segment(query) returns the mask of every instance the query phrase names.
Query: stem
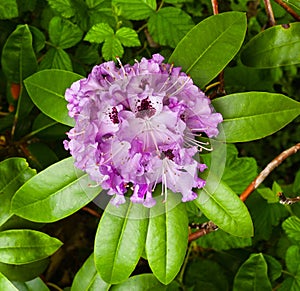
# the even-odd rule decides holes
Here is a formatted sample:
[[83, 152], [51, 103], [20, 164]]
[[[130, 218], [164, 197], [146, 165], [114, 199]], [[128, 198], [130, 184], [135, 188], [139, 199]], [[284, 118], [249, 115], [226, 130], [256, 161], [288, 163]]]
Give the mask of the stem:
[[218, 6], [218, 0], [211, 0], [213, 10], [213, 14], [215, 15], [219, 13]]
[[269, 26], [271, 26], [271, 27], [275, 25], [276, 24], [273, 11], [270, 1], [271, 0], [264, 0], [265, 7], [268, 18]]
[[195, 240], [209, 233], [217, 230], [219, 228], [211, 221], [206, 222], [208, 223], [204, 223], [201, 225], [199, 230], [194, 232], [190, 234], [188, 239], [189, 241], [190, 242]]
[[191, 243], [188, 248], [188, 250], [184, 260], [184, 262], [181, 269], [179, 274], [178, 276], [178, 280], [181, 286], [183, 283], [183, 278], [184, 274], [188, 261], [188, 260], [190, 256], [190, 254], [193, 248], [194, 243]]
[[274, 0], [274, 1], [287, 11], [296, 21], [300, 21], [300, 16], [289, 6], [281, 0]]
[[299, 143], [284, 151], [280, 154], [268, 164], [265, 168], [248, 186], [242, 193], [239, 198], [243, 201], [245, 201], [248, 197], [254, 190], [258, 188], [258, 187], [273, 170], [277, 167], [286, 159], [290, 156], [294, 154], [299, 150], [300, 150], [300, 143]]
[[82, 208], [82, 210], [87, 212], [93, 216], [99, 218], [101, 218], [101, 215], [96, 211], [86, 206]]

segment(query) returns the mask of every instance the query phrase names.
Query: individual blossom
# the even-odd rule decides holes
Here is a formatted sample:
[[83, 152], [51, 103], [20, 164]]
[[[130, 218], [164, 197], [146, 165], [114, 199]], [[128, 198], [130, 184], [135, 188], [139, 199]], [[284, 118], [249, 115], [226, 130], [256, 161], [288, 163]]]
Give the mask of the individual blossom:
[[195, 199], [197, 195], [193, 190], [203, 188], [206, 182], [198, 177], [199, 172], [203, 171], [207, 166], [196, 161], [195, 156], [202, 148], [206, 148], [204, 143], [197, 140], [197, 136], [215, 137], [218, 133], [218, 124], [223, 121], [221, 114], [214, 112], [209, 99], [205, 95], [180, 68], [164, 63], [162, 55], [156, 54], [149, 60], [144, 58], [133, 65], [122, 65], [119, 60], [120, 68], [112, 61], [95, 66], [87, 78], [75, 82], [65, 93], [70, 117], [75, 118], [75, 127], [68, 132], [69, 140], [64, 141], [65, 148], [70, 151], [75, 160], [75, 166], [84, 171], [113, 197], [111, 201], [116, 205], [124, 203], [126, 195], [131, 193], [130, 200], [135, 203], [141, 203], [148, 207], [152, 207], [156, 201], [152, 195], [157, 186], [161, 184], [161, 194], [167, 199], [168, 189], [175, 193], [181, 193], [183, 202]]

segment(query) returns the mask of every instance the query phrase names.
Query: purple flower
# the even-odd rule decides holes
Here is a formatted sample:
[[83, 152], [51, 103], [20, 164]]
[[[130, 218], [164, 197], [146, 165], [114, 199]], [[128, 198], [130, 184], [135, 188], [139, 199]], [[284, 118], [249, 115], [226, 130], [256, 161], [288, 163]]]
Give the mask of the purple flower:
[[76, 125], [68, 133], [69, 140], [64, 142], [65, 147], [75, 159], [75, 166], [88, 173], [92, 179], [108, 191], [108, 195], [113, 195], [112, 203], [118, 205], [125, 202], [125, 195], [131, 193], [131, 202], [142, 203], [147, 207], [151, 207], [156, 203], [152, 194], [157, 185], [161, 183], [162, 193], [167, 200], [168, 189], [182, 194], [182, 201], [189, 201], [194, 199], [198, 196], [192, 189], [204, 187], [205, 181], [198, 177], [198, 172], [205, 169], [206, 165], [197, 162], [194, 157], [202, 148], [206, 149], [205, 144], [197, 140], [197, 136], [204, 135], [211, 137], [218, 135], [218, 124], [223, 121], [221, 114], [214, 112], [209, 100], [201, 90], [194, 85], [190, 77], [171, 65], [163, 63], [163, 56], [156, 54], [149, 60], [144, 58], [132, 66], [128, 65], [117, 67], [114, 62], [107, 62], [95, 67], [87, 78], [75, 82], [66, 92], [65, 96], [68, 103], [69, 115], [76, 120]]

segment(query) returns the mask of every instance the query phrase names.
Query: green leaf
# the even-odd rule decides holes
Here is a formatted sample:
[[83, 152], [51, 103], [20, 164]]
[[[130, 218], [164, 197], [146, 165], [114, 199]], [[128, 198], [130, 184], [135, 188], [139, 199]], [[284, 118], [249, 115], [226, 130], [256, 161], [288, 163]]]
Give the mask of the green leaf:
[[114, 34], [114, 30], [106, 23], [100, 23], [93, 25], [84, 38], [85, 41], [88, 41], [92, 43], [101, 43], [105, 41], [106, 39], [111, 38], [112, 38]]
[[47, 0], [51, 8], [58, 12], [62, 17], [69, 18], [73, 16], [74, 16], [75, 12], [73, 7], [71, 3], [72, 3], [72, 0]]
[[41, 260], [26, 264], [17, 265], [0, 263], [0, 272], [4, 274], [9, 280], [14, 281], [19, 281], [23, 282], [31, 280], [35, 278], [41, 274], [43, 272], [44, 272], [49, 264], [49, 258], [46, 258]]
[[96, 9], [101, 8], [102, 5], [101, 4], [105, 1], [103, 0], [86, 0], [86, 5], [91, 9]]
[[298, 0], [285, 0], [283, 1], [290, 5], [295, 7], [296, 9], [300, 9], [300, 1]]
[[56, 46], [61, 48], [62, 49], [66, 49], [71, 47], [75, 45], [82, 39], [83, 33], [79, 27], [71, 22], [65, 19], [63, 19], [57, 16], [56, 16], [51, 19], [51, 20], [49, 24], [49, 37], [51, 42]]
[[234, 143], [235, 142], [244, 142], [259, 139], [272, 134], [282, 128], [299, 115], [300, 111], [300, 103], [292, 99], [280, 94], [269, 93], [265, 92], [247, 92], [243, 93], [240, 93], [228, 95], [220, 98], [215, 99], [212, 103], [217, 112], [221, 113], [224, 120], [222, 123], [223, 130], [226, 137], [226, 142]]
[[246, 203], [248, 207], [253, 220], [254, 226], [254, 241], [269, 240], [272, 233], [273, 227], [279, 225], [282, 219], [286, 217], [288, 213], [287, 209], [282, 205], [277, 202], [273, 203], [269, 203], [265, 200], [256, 192], [254, 192], [247, 198]]
[[[224, 171], [222, 175], [222, 179], [235, 193], [240, 194], [249, 184], [257, 175], [257, 168], [256, 159], [249, 157], [238, 157], [238, 151], [234, 144], [226, 144], [226, 161]], [[223, 158], [224, 153], [222, 148], [214, 148], [213, 155], [209, 154], [205, 154], [201, 155], [204, 163], [210, 168], [212, 158], [219, 160]]]
[[22, 218], [37, 222], [53, 222], [69, 216], [84, 206], [95, 198], [100, 193], [101, 189], [92, 185], [94, 184], [88, 177], [88, 175], [75, 168], [74, 163], [74, 159], [70, 157], [59, 162], [47, 168], [26, 182], [15, 194], [12, 200], [11, 211]]
[[29, 179], [35, 175], [36, 171], [30, 168], [29, 168], [28, 164], [25, 159], [21, 158], [10, 158], [5, 160], [0, 163], [0, 198], [1, 202], [0, 207], [0, 226], [4, 224], [12, 215], [10, 211], [10, 206], [12, 197], [19, 187], [20, 187]]
[[32, 45], [32, 36], [28, 25], [19, 25], [12, 33], [8, 38], [3, 48], [2, 55], [2, 68], [5, 75], [8, 81], [13, 82], [19, 84], [27, 77], [34, 73], [37, 69], [37, 62], [35, 54]]
[[266, 261], [268, 269], [268, 276], [270, 281], [273, 282], [279, 278], [281, 276], [282, 272], [282, 267], [279, 261], [278, 261], [273, 257], [269, 255], [263, 254], [264, 258]]
[[18, 291], [18, 289], [4, 276], [1, 272], [0, 275], [0, 290], [11, 291]]
[[106, 39], [103, 45], [102, 49], [102, 53], [103, 57], [106, 61], [111, 60], [115, 60], [116, 57], [120, 57], [121, 58], [123, 56], [124, 50], [121, 43], [119, 39], [114, 36], [113, 37]]
[[189, 263], [186, 270], [184, 279], [185, 285], [193, 287], [191, 290], [204, 290], [211, 291], [228, 290], [228, 282], [223, 268], [218, 264], [212, 260], [198, 259], [194, 260], [190, 263]]
[[39, 52], [44, 48], [46, 39], [45, 40], [45, 35], [37, 28], [34, 26], [29, 26], [29, 28], [31, 32], [33, 39], [33, 40], [32, 44], [35, 51], [35, 52]]
[[75, 276], [71, 287], [71, 291], [95, 291], [99, 290], [104, 291], [108, 291], [111, 285], [102, 280], [95, 267], [94, 258], [94, 254], [91, 254], [80, 269]]
[[42, 280], [42, 279], [38, 277], [30, 281], [24, 283], [26, 290], [31, 291], [50, 291], [50, 290], [47, 286]]
[[213, 232], [208, 235], [203, 236], [198, 239], [197, 243], [200, 247], [218, 250], [218, 251], [227, 250], [235, 248], [239, 248], [248, 247], [252, 245], [252, 239], [250, 238], [239, 237], [231, 235], [219, 229], [218, 231]]
[[270, 68], [295, 64], [300, 64], [300, 58], [299, 53], [300, 47], [300, 23], [290, 23], [286, 25], [278, 25], [267, 29], [257, 35], [248, 42], [241, 53], [241, 60], [246, 66], [264, 68]]
[[268, 278], [267, 269], [267, 264], [262, 254], [261, 253], [257, 254], [251, 254], [248, 260], [246, 260], [240, 268], [237, 273], [234, 279], [233, 291], [241, 291], [239, 290], [248, 291], [263, 291], [272, 290], [271, 284]]
[[28, 230], [23, 229], [19, 230], [8, 230], [0, 232], [0, 261], [4, 263], [11, 264], [24, 264], [34, 262], [50, 256], [60, 248], [62, 244], [58, 239], [51, 237], [44, 233], [33, 230]]
[[149, 32], [155, 41], [161, 45], [167, 45], [174, 48], [179, 42], [188, 32], [194, 25], [194, 24], [190, 16], [179, 8], [170, 7], [166, 7], [159, 10], [155, 13], [151, 15], [150, 19], [148, 21], [148, 26]]
[[102, 279], [108, 283], [113, 284], [119, 283], [127, 279], [135, 268], [144, 249], [148, 222], [147, 215], [148, 209], [140, 204], [135, 204], [127, 201], [126, 203], [121, 205], [117, 208], [112, 203], [108, 204], [100, 221], [96, 235], [95, 242], [95, 265]]
[[40, 64], [39, 70], [53, 69], [57, 69], [62, 70], [72, 71], [72, 64], [71, 60], [69, 56], [63, 49], [59, 48], [55, 48], [51, 47], [46, 53]]
[[146, 241], [146, 246], [145, 250], [150, 267], [157, 279], [164, 284], [168, 284], [175, 278], [179, 271], [184, 260], [188, 241], [188, 219], [185, 204], [181, 202], [179, 195], [169, 192], [165, 203], [158, 201], [156, 205], [150, 209], [150, 214], [149, 223]]
[[191, 76], [195, 84], [202, 88], [216, 77], [225, 67], [236, 54], [239, 50], [243, 42], [247, 26], [246, 21], [246, 17], [244, 13], [236, 12], [226, 12], [206, 18], [192, 29], [187, 34], [180, 42], [169, 59], [169, 62], [173, 63], [177, 66], [183, 67], [181, 69]]
[[65, 90], [70, 87], [73, 82], [77, 81], [83, 77], [77, 74], [71, 72], [60, 70], [43, 70], [31, 76], [24, 81], [25, 86], [31, 98], [37, 107], [45, 114], [55, 120], [59, 122], [70, 126], [74, 126], [74, 120], [69, 117], [67, 107], [67, 102], [64, 98]]
[[202, 189], [198, 191], [198, 198], [193, 201], [205, 215], [208, 218], [214, 222], [218, 227], [232, 235], [243, 237], [249, 237], [253, 235], [253, 227], [250, 215], [245, 205], [231, 189], [228, 185], [210, 173], [206, 180], [206, 186]]
[[282, 227], [285, 231], [287, 235], [291, 241], [300, 245], [300, 219], [296, 216], [291, 216], [282, 223]]
[[124, 46], [131, 47], [136, 46], [140, 46], [141, 44], [139, 40], [138, 35], [135, 30], [132, 29], [128, 27], [123, 27], [116, 31], [116, 36]]
[[1, 0], [0, 7], [0, 19], [9, 19], [13, 18], [18, 17], [18, 8], [16, 0]]
[[120, 11], [122, 16], [128, 19], [133, 20], [143, 20], [149, 17], [156, 9], [156, 0], [142, 0], [144, 1], [138, 0], [113, 0], [112, 3], [114, 6], [118, 7]]
[[125, 291], [129, 290], [140, 291], [148, 291], [152, 290], [159, 291], [166, 291], [168, 287], [159, 282], [153, 274], [141, 274], [129, 278], [128, 280], [120, 284], [114, 286], [109, 290], [112, 291]]
[[289, 274], [287, 278], [286, 277], [282, 284], [278, 290], [281, 291], [298, 291], [300, 287], [300, 270], [299, 266], [300, 256], [300, 249], [298, 246], [292, 245], [287, 249], [286, 256], [286, 264], [288, 271], [292, 274]]

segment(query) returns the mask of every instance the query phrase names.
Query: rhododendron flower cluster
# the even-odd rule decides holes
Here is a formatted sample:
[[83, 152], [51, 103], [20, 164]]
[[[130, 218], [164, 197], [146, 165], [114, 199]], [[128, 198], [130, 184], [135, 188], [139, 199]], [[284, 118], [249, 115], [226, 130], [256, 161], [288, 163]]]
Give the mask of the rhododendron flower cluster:
[[75, 159], [75, 166], [88, 173], [90, 177], [105, 189], [109, 195], [113, 195], [112, 202], [116, 205], [124, 203], [126, 194], [131, 193], [130, 200], [135, 203], [141, 203], [148, 207], [152, 207], [156, 201], [152, 195], [155, 188], [161, 183], [162, 194], [167, 200], [167, 190], [181, 193], [183, 202], [192, 200], [196, 198], [195, 188], [201, 188], [205, 185], [205, 181], [198, 177], [198, 173], [206, 168], [206, 164], [201, 164], [195, 160], [195, 154], [204, 147], [203, 143], [197, 140], [197, 136], [204, 134], [209, 138], [218, 135], [217, 125], [223, 120], [221, 114], [214, 112], [209, 100], [201, 90], [193, 84], [192, 79], [184, 73], [179, 68], [172, 65], [163, 63], [163, 56], [156, 54], [149, 60], [144, 58], [133, 65], [118, 66], [112, 61], [94, 67], [89, 76], [72, 84], [66, 91], [65, 97], [68, 102], [69, 115], [75, 119], [76, 124], [68, 133], [69, 140], [64, 142], [65, 147]]

